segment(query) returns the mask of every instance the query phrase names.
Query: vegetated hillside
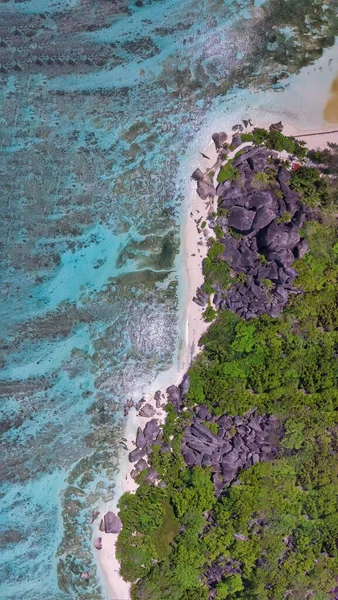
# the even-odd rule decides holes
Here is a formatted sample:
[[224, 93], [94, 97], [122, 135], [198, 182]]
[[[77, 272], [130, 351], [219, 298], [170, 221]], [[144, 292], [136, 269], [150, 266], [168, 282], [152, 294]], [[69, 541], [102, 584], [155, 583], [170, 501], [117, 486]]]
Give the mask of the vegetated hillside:
[[[160, 485], [146, 483], [147, 469], [139, 475], [140, 486], [135, 495], [125, 494], [120, 501], [120, 514], [124, 526], [117, 542], [122, 576], [132, 582], [132, 600], [201, 600], [218, 599], [266, 600], [299, 599], [332, 600], [338, 595], [338, 391], [337, 387], [338, 319], [338, 263], [336, 181], [333, 177], [325, 183], [314, 167], [300, 168], [292, 176], [295, 187], [307, 209], [307, 218], [301, 228], [301, 234], [309, 245], [309, 252], [292, 264], [298, 274], [293, 284], [303, 293], [291, 296], [277, 319], [265, 313], [248, 320], [223, 307], [202, 340], [203, 350], [189, 370], [190, 386], [181, 406], [167, 405], [168, 416], [162, 433], [153, 447], [149, 458], [151, 466], [158, 474]], [[333, 149], [314, 156], [323, 172], [331, 173], [336, 167]], [[206, 261], [209, 290], [219, 272]], [[202, 452], [209, 440], [213, 450], [210, 457]], [[200, 446], [191, 442], [200, 431]], [[224, 281], [224, 287], [233, 285], [231, 277]], [[234, 475], [229, 481], [229, 469]]]

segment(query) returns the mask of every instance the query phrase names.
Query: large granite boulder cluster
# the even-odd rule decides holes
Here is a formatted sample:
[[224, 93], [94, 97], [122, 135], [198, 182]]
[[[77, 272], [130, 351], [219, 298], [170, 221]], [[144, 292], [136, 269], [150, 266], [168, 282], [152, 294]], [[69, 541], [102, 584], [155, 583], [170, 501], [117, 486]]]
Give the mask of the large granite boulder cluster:
[[[211, 227], [220, 226], [225, 236], [219, 241], [225, 246], [221, 258], [229, 264], [234, 272], [245, 274], [245, 279], [227, 290], [217, 289], [214, 299], [215, 306], [219, 308], [225, 307], [248, 319], [266, 313], [276, 318], [287, 302], [290, 293], [300, 293], [292, 284], [297, 274], [291, 267], [295, 259], [301, 258], [308, 250], [308, 243], [300, 237], [299, 230], [303, 223], [306, 215], [305, 208], [296, 192], [289, 187], [290, 174], [280, 163], [274, 152], [261, 147], [249, 147], [232, 162], [238, 173], [238, 179], [221, 182], [217, 188], [219, 206], [225, 214], [210, 222]], [[200, 292], [196, 299], [203, 305], [204, 297]], [[267, 182], [265, 176], [257, 177], [257, 173], [264, 173], [272, 180]]]
[[[200, 405], [196, 410], [195, 415], [190, 426], [185, 427], [182, 444], [182, 454], [188, 466], [207, 466], [211, 468], [216, 494], [219, 495], [227, 484], [235, 481], [239, 470], [256, 464], [261, 461], [271, 459], [276, 453], [275, 445], [273, 441], [276, 435], [277, 421], [273, 417], [261, 416], [256, 414], [258, 410], [254, 408], [241, 417], [233, 417], [226, 415], [219, 417], [212, 417], [206, 405]], [[217, 434], [212, 432], [207, 426], [215, 422], [218, 426]]]

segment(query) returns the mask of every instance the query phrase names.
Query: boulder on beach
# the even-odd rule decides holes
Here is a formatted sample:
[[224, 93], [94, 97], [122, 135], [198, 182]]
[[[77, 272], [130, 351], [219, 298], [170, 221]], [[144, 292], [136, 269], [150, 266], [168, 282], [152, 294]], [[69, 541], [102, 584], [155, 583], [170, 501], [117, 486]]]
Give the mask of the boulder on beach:
[[221, 149], [227, 140], [227, 135], [225, 132], [221, 132], [217, 133], [217, 132], [212, 135], [212, 136], [216, 149], [217, 150]]
[[97, 538], [96, 538], [94, 542], [94, 546], [97, 550], [101, 550], [102, 548], [102, 539], [103, 538], [99, 537]]
[[141, 408], [139, 412], [139, 416], [147, 418], [153, 417], [155, 415], [156, 411], [156, 410], [151, 404], [147, 403]]
[[216, 190], [212, 185], [207, 183], [203, 181], [198, 181], [197, 186], [197, 192], [201, 199], [205, 200], [210, 197], [214, 197], [216, 194]]
[[198, 168], [192, 173], [191, 177], [196, 181], [202, 181], [204, 179], [204, 175], [202, 171]]
[[93, 510], [92, 515], [92, 522], [91, 520], [92, 524], [100, 513], [98, 510]]
[[110, 533], [115, 534], [120, 532], [122, 528], [122, 522], [120, 518], [112, 512], [110, 511], [104, 515], [104, 519], [105, 533]]

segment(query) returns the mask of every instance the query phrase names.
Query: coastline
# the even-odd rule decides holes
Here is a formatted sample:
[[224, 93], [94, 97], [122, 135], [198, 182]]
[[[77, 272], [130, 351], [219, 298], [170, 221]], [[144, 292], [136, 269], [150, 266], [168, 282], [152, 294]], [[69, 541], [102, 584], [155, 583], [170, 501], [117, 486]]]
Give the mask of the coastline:
[[[198, 342], [209, 326], [201, 317], [204, 309], [196, 304], [192, 300], [195, 290], [203, 284], [202, 262], [207, 253], [207, 246], [206, 242], [211, 232], [207, 226], [199, 232], [197, 221], [202, 222], [207, 219], [208, 212], [212, 210], [212, 203], [201, 199], [195, 190], [185, 220], [182, 225], [181, 232], [183, 242], [182, 247], [182, 255], [184, 259], [184, 273], [186, 280], [184, 299], [184, 332], [182, 349], [179, 366], [175, 376], [170, 378], [168, 385], [178, 385], [181, 381], [191, 362], [199, 351]], [[131, 474], [135, 464], [129, 462], [128, 457], [129, 452], [135, 448], [135, 440], [138, 427], [144, 428], [145, 424], [152, 418], [138, 416], [134, 407], [130, 412], [127, 420], [124, 439], [127, 450], [121, 450], [120, 469], [117, 478], [116, 492], [112, 501], [98, 507], [100, 513], [99, 517], [93, 524], [93, 530], [92, 543], [98, 537], [102, 537], [102, 550], [96, 551], [97, 561], [104, 578], [103, 584], [105, 589], [106, 600], [130, 600], [130, 583], [126, 582], [119, 574], [119, 563], [115, 553], [118, 534], [107, 534], [99, 530], [100, 517], [108, 511], [118, 512], [117, 505], [120, 498], [125, 492], [134, 493], [138, 487]], [[203, 152], [209, 159], [202, 157], [199, 161], [199, 167], [204, 172], [213, 167], [218, 157], [214, 142], [211, 140]], [[145, 401], [156, 409], [155, 417], [161, 425], [165, 422], [166, 412], [163, 408], [157, 409], [153, 392], [145, 396]], [[161, 389], [163, 403], [167, 400], [163, 396], [165, 389]]]
[[[191, 362], [199, 351], [198, 342], [209, 326], [201, 317], [204, 309], [193, 302], [192, 298], [197, 288], [203, 284], [202, 263], [208, 248], [206, 242], [211, 233], [207, 225], [203, 230], [199, 226], [202, 222], [207, 220], [207, 214], [213, 210], [213, 201], [202, 200], [195, 191], [182, 231], [183, 245], [182, 254], [185, 260], [185, 273], [187, 284], [185, 288], [185, 332], [179, 369], [169, 383], [177, 386], [181, 381]], [[94, 526], [93, 538], [100, 536], [102, 540], [102, 550], [97, 553], [97, 559], [105, 579], [106, 596], [107, 600], [130, 600], [130, 584], [124, 581], [119, 572], [119, 563], [115, 555], [115, 551], [118, 534], [106, 534], [98, 531], [98, 521]], [[135, 448], [136, 431], [138, 427], [143, 428], [150, 418], [140, 417], [133, 408], [127, 420], [125, 441], [128, 449], [121, 457], [117, 491], [114, 501], [99, 509], [101, 514], [109, 510], [116, 511], [116, 506], [121, 495], [126, 492], [134, 493], [137, 488], [137, 484], [131, 476], [134, 465], [128, 461], [128, 453]], [[292, 125], [283, 122], [284, 128], [283, 133], [302, 139], [302, 133], [309, 149], [318, 148], [325, 148], [328, 141], [338, 144], [338, 132], [320, 132], [319, 136], [317, 130], [301, 130]], [[203, 152], [198, 167], [204, 172], [212, 169], [217, 161], [218, 155], [212, 139]], [[146, 402], [156, 408], [155, 418], [162, 424], [165, 419], [166, 413], [163, 407], [157, 409], [154, 394], [150, 393], [146, 397]], [[268, 128], [269, 124], [263, 121], [254, 122], [254, 126]], [[161, 389], [161, 395], [165, 402], [165, 390]], [[241, 148], [237, 148], [235, 152], [229, 154], [229, 158]]]

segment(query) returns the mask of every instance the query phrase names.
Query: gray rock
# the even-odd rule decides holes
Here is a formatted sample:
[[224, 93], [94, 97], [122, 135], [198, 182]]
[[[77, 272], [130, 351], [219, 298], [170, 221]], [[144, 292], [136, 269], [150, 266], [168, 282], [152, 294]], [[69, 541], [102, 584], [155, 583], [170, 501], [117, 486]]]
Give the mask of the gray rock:
[[102, 548], [102, 539], [103, 538], [99, 537], [97, 538], [96, 538], [94, 542], [94, 546], [97, 550], [101, 550]]
[[137, 448], [141, 449], [142, 448], [145, 446], [147, 441], [141, 428], [139, 427], [137, 431], [136, 440], [136, 444]]
[[207, 454], [211, 456], [213, 452], [213, 447], [207, 445], [196, 438], [194, 437], [189, 437], [186, 441], [186, 445], [191, 449], [196, 450], [198, 453], [203, 454]]
[[283, 130], [283, 125], [281, 121], [270, 125], [269, 130], [271, 132], [275, 131], [282, 132]]
[[146, 453], [146, 449], [145, 448], [139, 449], [137, 448], [130, 452], [128, 457], [130, 462], [132, 463], [137, 461], [143, 457]]
[[220, 293], [216, 293], [214, 296], [213, 301], [215, 307], [218, 307], [222, 301], [223, 297], [224, 296]]
[[147, 440], [154, 440], [157, 436], [160, 430], [160, 428], [157, 419], [153, 419], [147, 423], [144, 429], [144, 434]]
[[158, 478], [158, 474], [154, 469], [150, 468], [149, 468], [145, 478], [148, 483], [150, 484], [154, 484]]
[[112, 512], [110, 511], [104, 515], [105, 534], [106, 533], [111, 533], [115, 534], [120, 532], [122, 528], [122, 522], [120, 518]]
[[208, 409], [206, 405], [200, 405], [197, 410], [196, 413], [198, 417], [204, 420], [210, 417], [210, 414]]
[[223, 147], [223, 146], [227, 140], [227, 134], [224, 132], [220, 132], [218, 133], [214, 133], [212, 136], [212, 138], [215, 144], [216, 150], [218, 150]]
[[249, 211], [243, 208], [244, 207], [234, 206], [230, 211], [228, 219], [228, 225], [241, 232], [249, 231], [252, 227], [253, 222], [255, 217], [255, 213], [253, 211]]
[[245, 204], [246, 208], [257, 209], [261, 207], [273, 208], [274, 204], [274, 198], [272, 192], [269, 190], [265, 190], [261, 191], [258, 191], [251, 194], [251, 196], [247, 197]]
[[168, 387], [166, 391], [167, 395], [168, 402], [170, 402], [174, 407], [177, 413], [180, 409], [181, 405], [181, 397], [180, 390], [177, 386], [173, 385]]
[[218, 438], [210, 429], [203, 425], [198, 423], [194, 423], [191, 427], [191, 431], [199, 440], [202, 435], [202, 438], [207, 439], [210, 443], [214, 443], [216, 444], [220, 443]]
[[181, 398], [186, 396], [187, 395], [189, 391], [190, 379], [188, 374], [186, 373], [183, 378], [181, 382], [179, 387], [180, 391]]
[[191, 177], [196, 181], [202, 181], [204, 179], [204, 175], [202, 171], [198, 168], [192, 173]]
[[236, 167], [248, 160], [250, 158], [258, 154], [260, 154], [265, 153], [263, 149], [259, 147], [250, 148], [252, 147], [249, 148], [244, 150], [241, 155], [235, 158], [233, 162], [233, 166]]
[[292, 250], [288, 249], [282, 249], [278, 251], [272, 251], [267, 252], [266, 257], [267, 259], [271, 261], [276, 262], [282, 266], [283, 267], [289, 267], [294, 261], [294, 256]]
[[147, 463], [144, 459], [140, 459], [135, 465], [135, 468], [138, 472], [139, 473], [146, 469], [148, 467]]
[[99, 511], [95, 510], [93, 510], [92, 514], [92, 518], [91, 523], [92, 523], [96, 520], [97, 516], [101, 513]]
[[171, 448], [169, 444], [167, 443], [162, 443], [161, 447], [161, 451], [164, 453], [170, 452], [171, 450]]
[[207, 302], [204, 300], [202, 300], [196, 297], [192, 297], [194, 298], [192, 299], [194, 303], [198, 305], [198, 306], [205, 307]]
[[270, 208], [266, 206], [262, 206], [260, 207], [259, 207], [255, 215], [255, 217], [253, 223], [253, 228], [257, 230], [259, 230], [265, 227], [271, 223], [275, 218], [276, 216], [274, 211]]
[[185, 460], [185, 461], [188, 465], [189, 466], [194, 466], [196, 463], [196, 456], [195, 452], [191, 449], [189, 448], [185, 448], [183, 451], [183, 456]]
[[213, 198], [216, 194], [216, 189], [210, 184], [206, 182], [202, 181], [198, 181], [197, 186], [197, 192], [201, 199], [205, 200], [210, 197], [212, 197]]
[[154, 416], [156, 412], [156, 410], [153, 406], [149, 404], [146, 404], [140, 409], [139, 414], [142, 417], [148, 418]]
[[301, 239], [298, 244], [297, 244], [293, 250], [294, 255], [296, 259], [300, 259], [301, 258], [309, 251], [309, 247], [308, 243], [305, 239]]
[[242, 139], [240, 134], [235, 134], [232, 139], [231, 145], [235, 148], [239, 147], [242, 143]]

